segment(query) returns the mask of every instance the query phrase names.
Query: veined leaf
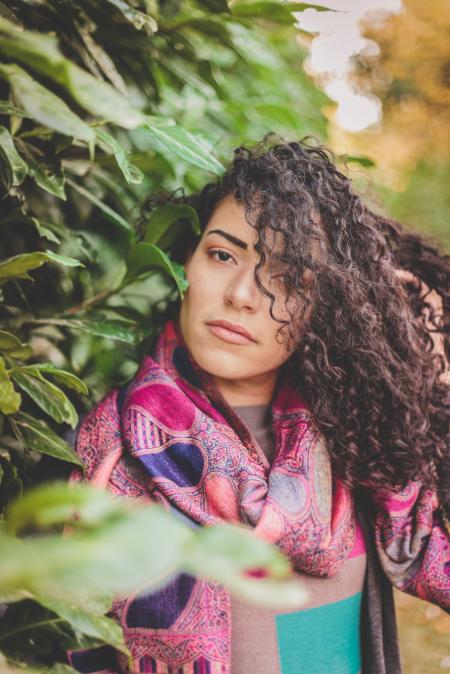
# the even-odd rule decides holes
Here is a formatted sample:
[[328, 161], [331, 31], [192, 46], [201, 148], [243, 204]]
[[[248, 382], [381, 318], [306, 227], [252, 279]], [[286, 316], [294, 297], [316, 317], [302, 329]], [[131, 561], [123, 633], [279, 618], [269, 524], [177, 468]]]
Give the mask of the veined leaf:
[[131, 251], [127, 261], [127, 278], [129, 282], [144, 273], [156, 270], [163, 271], [169, 275], [176, 283], [179, 292], [182, 298], [188, 286], [188, 283], [184, 275], [184, 269], [181, 265], [173, 261], [161, 250], [153, 244], [142, 242], [135, 245]]
[[194, 208], [187, 205], [179, 204], [167, 204], [158, 207], [152, 212], [149, 223], [146, 227], [143, 239], [145, 243], [150, 243], [157, 244], [161, 239], [166, 234], [173, 223], [180, 220], [187, 220], [195, 234], [200, 234], [200, 225], [198, 215]]
[[[92, 142], [95, 138], [94, 131], [65, 104], [59, 97], [35, 80], [24, 70], [16, 64], [0, 64], [0, 76], [9, 81], [13, 90], [15, 97], [30, 116], [39, 122], [66, 135]], [[0, 34], [0, 51], [2, 47], [2, 38]]]
[[13, 278], [30, 278], [27, 272], [40, 267], [45, 263], [51, 261], [57, 262], [66, 266], [84, 266], [81, 262], [75, 259], [59, 255], [49, 250], [45, 252], [38, 252], [28, 253], [12, 257], [0, 262], [0, 286]]
[[118, 165], [128, 183], [136, 183], [138, 184], [142, 182], [144, 175], [140, 169], [132, 164], [129, 160], [127, 151], [118, 143], [115, 138], [106, 132], [100, 129], [96, 129], [96, 135], [112, 149]]
[[79, 330], [92, 335], [124, 342], [131, 344], [137, 343], [140, 338], [139, 328], [124, 321], [91, 319], [93, 318], [71, 319], [62, 318], [52, 320], [52, 324], [76, 330]]
[[[51, 363], [37, 363], [30, 366], [22, 366], [25, 370], [29, 367], [45, 373], [61, 383], [83, 395], [87, 395], [89, 391], [85, 383], [74, 374], [56, 367]], [[1, 331], [0, 333], [0, 349], [1, 347]]]
[[90, 201], [96, 206], [105, 214], [107, 218], [127, 231], [130, 232], [132, 231], [130, 224], [118, 213], [111, 208], [88, 190], [70, 179], [67, 179], [67, 183], [80, 194]]
[[130, 654], [124, 643], [124, 637], [122, 629], [116, 622], [105, 616], [95, 614], [87, 610], [82, 606], [73, 602], [60, 599], [51, 598], [46, 595], [35, 595], [35, 599], [43, 606], [52, 611], [68, 622], [74, 631], [100, 640], [113, 646], [125, 654]]
[[224, 167], [210, 152], [202, 143], [199, 139], [189, 132], [177, 125], [173, 126], [159, 127], [147, 122], [146, 126], [159, 141], [186, 161], [206, 170], [221, 176], [224, 172]]
[[17, 337], [13, 334], [5, 331], [0, 330], [0, 351], [7, 353], [9, 357], [21, 360], [26, 360], [32, 356], [33, 351], [30, 345], [21, 343]]
[[37, 405], [59, 423], [67, 423], [74, 429], [78, 422], [78, 415], [73, 405], [62, 390], [52, 383], [45, 379], [38, 369], [29, 366], [23, 368], [19, 367], [11, 369], [11, 375], [13, 379], [19, 386], [24, 391], [30, 396]]
[[31, 416], [23, 412], [17, 412], [11, 419], [11, 423], [19, 438], [22, 438], [28, 448], [47, 455], [82, 466], [80, 459], [70, 445], [60, 437], [43, 422], [35, 419]]
[[12, 23], [0, 17], [0, 51], [23, 62], [52, 79], [68, 90], [72, 97], [79, 105], [93, 114], [127, 128], [134, 128], [141, 125], [145, 122], [145, 116], [131, 105], [126, 97], [117, 92], [114, 87], [90, 74], [63, 56], [59, 50], [57, 40], [54, 36], [46, 34], [17, 29]]
[[12, 184], [16, 186], [21, 184], [25, 178], [28, 172], [28, 166], [16, 150], [13, 140], [8, 130], [4, 127], [0, 125], [0, 151], [4, 156], [6, 161], [9, 163], [12, 175]]
[[17, 412], [21, 404], [21, 396], [15, 390], [5, 366], [5, 361], [0, 356], [0, 411], [4, 414], [11, 414]]

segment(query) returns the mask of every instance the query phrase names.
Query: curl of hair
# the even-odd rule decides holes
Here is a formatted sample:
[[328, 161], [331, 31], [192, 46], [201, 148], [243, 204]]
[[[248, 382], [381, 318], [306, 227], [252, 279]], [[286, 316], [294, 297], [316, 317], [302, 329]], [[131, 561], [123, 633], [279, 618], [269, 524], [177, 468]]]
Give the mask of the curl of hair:
[[[449, 355], [450, 259], [433, 243], [405, 229], [399, 223], [370, 211], [354, 191], [350, 179], [338, 170], [331, 152], [307, 139], [287, 143], [270, 134], [253, 147], [241, 146], [234, 151], [234, 157], [223, 177], [206, 185], [199, 193], [176, 198], [196, 208], [203, 230], [220, 200], [231, 195], [244, 206], [248, 222], [257, 232], [256, 250], [260, 258], [255, 270], [255, 281], [261, 292], [270, 298], [270, 316], [281, 324], [279, 330], [294, 348], [286, 366], [297, 373], [296, 381], [328, 443], [334, 471], [351, 489], [382, 486], [403, 487], [409, 479], [419, 480], [430, 486], [440, 485], [444, 500], [450, 500], [449, 438], [450, 434], [450, 389], [437, 380], [445, 364], [432, 351], [433, 343], [422, 317], [426, 302], [414, 288], [407, 287], [396, 275], [396, 268], [408, 269], [442, 295], [445, 312], [443, 327], [435, 316], [431, 317], [444, 332]], [[273, 236], [278, 243], [276, 262], [281, 265], [285, 296], [297, 298], [290, 322], [276, 317], [276, 298], [261, 282], [259, 272], [264, 265], [274, 262]], [[180, 238], [175, 256], [181, 257], [188, 241]]]

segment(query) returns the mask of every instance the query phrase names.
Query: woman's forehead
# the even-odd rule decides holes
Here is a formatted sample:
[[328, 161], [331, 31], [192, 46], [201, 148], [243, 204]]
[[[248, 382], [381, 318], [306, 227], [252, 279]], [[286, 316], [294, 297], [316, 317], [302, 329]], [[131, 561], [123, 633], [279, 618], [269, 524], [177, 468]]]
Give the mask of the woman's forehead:
[[238, 246], [259, 257], [256, 247], [258, 243], [262, 245], [266, 258], [273, 266], [282, 266], [297, 259], [297, 263], [301, 264], [305, 258], [320, 259], [326, 251], [326, 237], [320, 222], [320, 217], [318, 213], [312, 216], [311, 223], [316, 231], [307, 233], [299, 223], [288, 225], [280, 210], [278, 217], [274, 214], [274, 220], [265, 221], [265, 214], [261, 214], [261, 206], [247, 212], [244, 203], [238, 200], [232, 195], [227, 195], [218, 203], [209, 220], [204, 232], [204, 236], [218, 232], [228, 237], [231, 243], [239, 241]]

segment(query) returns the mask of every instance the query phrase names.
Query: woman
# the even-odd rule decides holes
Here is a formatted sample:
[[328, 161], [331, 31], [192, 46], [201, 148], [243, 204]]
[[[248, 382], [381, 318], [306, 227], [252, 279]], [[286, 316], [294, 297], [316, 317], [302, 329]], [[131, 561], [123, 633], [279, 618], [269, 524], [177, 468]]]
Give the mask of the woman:
[[[126, 497], [153, 500], [184, 515], [193, 525], [209, 525], [222, 520], [248, 523], [260, 537], [277, 544], [292, 563], [309, 592], [308, 604], [288, 613], [258, 610], [234, 597], [216, 583], [180, 574], [162, 591], [116, 600], [113, 609], [133, 656], [133, 672], [264, 674], [396, 674], [400, 670], [390, 584], [450, 609], [450, 541], [444, 501], [449, 432], [448, 369], [442, 323], [449, 302], [450, 266], [448, 258], [395, 223], [370, 213], [323, 149], [302, 143], [263, 143], [252, 149], [239, 148], [224, 178], [184, 201], [198, 209], [202, 230], [200, 241], [190, 244], [184, 264], [190, 288], [162, 330], [152, 355], [145, 358], [134, 380], [125, 388], [112, 390], [83, 421], [76, 446], [85, 467], [84, 478]], [[71, 663], [81, 671], [125, 672], [126, 658], [107, 648], [71, 653]]]

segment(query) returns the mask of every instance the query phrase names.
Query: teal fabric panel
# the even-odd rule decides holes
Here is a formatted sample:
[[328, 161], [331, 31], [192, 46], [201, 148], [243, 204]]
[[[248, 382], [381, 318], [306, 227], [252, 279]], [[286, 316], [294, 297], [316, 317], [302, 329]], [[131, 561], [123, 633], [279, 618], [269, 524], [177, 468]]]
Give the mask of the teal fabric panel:
[[282, 674], [358, 674], [361, 670], [360, 633], [360, 615], [362, 592], [347, 599], [315, 608], [275, 616], [280, 660], [280, 667]]

